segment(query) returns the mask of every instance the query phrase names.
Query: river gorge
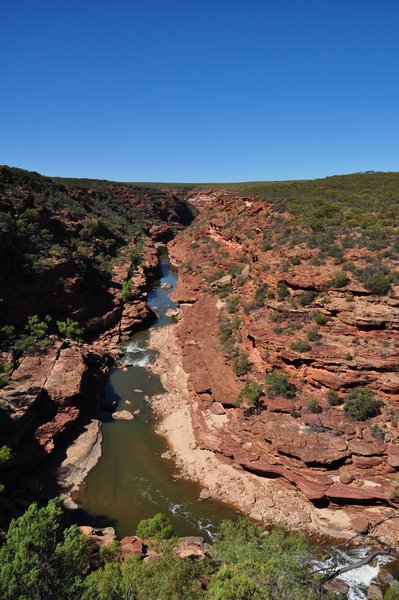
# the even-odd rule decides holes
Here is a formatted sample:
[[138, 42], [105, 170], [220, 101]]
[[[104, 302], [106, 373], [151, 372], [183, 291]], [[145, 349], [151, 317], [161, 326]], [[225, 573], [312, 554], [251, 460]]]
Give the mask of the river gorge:
[[[158, 318], [148, 329], [138, 331], [127, 341], [122, 343], [123, 356], [112, 370], [106, 386], [105, 406], [102, 415], [103, 442], [101, 456], [98, 463], [90, 472], [81, 487], [79, 495], [74, 498], [78, 505], [92, 515], [101, 515], [107, 525], [114, 525], [119, 538], [133, 533], [141, 520], [161, 511], [169, 517], [178, 535], [205, 535], [212, 538], [221, 520], [236, 517], [237, 513], [233, 508], [210, 499], [205, 501], [198, 499], [202, 488], [197, 484], [188, 482], [178, 477], [172, 461], [162, 456], [169, 450], [165, 440], [155, 432], [156, 420], [151, 407], [151, 397], [164, 391], [159, 375], [152, 373], [148, 368], [155, 357], [156, 352], [149, 348], [149, 339], [152, 329], [159, 329], [174, 322], [176, 318], [168, 315], [175, 310], [176, 304], [168, 298], [176, 283], [178, 273], [170, 264], [167, 254], [163, 252], [160, 258], [162, 277], [148, 294], [147, 302]], [[126, 410], [137, 414], [133, 420], [113, 420], [111, 410]]]

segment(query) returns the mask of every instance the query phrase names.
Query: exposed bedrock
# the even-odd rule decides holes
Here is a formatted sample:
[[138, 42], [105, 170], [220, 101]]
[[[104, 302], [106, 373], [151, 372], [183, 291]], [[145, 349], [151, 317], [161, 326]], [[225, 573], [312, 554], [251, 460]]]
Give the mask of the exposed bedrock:
[[[169, 244], [170, 260], [180, 267], [178, 284], [172, 298], [180, 304], [181, 318], [177, 326], [192, 399], [191, 411], [196, 439], [199, 447], [211, 450], [240, 469], [244, 469], [261, 477], [279, 478], [299, 490], [310, 501], [320, 507], [342, 507], [352, 515], [359, 513], [369, 516], [371, 523], [383, 517], [399, 499], [399, 435], [397, 421], [399, 410], [398, 338], [399, 314], [398, 286], [394, 286], [389, 295], [375, 296], [350, 277], [344, 290], [331, 288], [331, 277], [336, 267], [329, 263], [317, 268], [308, 263], [313, 254], [309, 249], [281, 247], [262, 252], [256, 239], [241, 236], [243, 222], [235, 221], [236, 238], [227, 233], [223, 223], [245, 213], [245, 229], [260, 233], [267, 227], [268, 204], [247, 199], [216, 198], [214, 192], [207, 205], [205, 192], [201, 192], [198, 206], [202, 211], [193, 226], [180, 234]], [[245, 374], [235, 375], [230, 351], [223, 347], [219, 329], [221, 320], [234, 318], [238, 310], [227, 310], [229, 299], [239, 297], [238, 312], [240, 320], [235, 346], [247, 356], [248, 368]], [[379, 415], [360, 421], [353, 419], [345, 412], [343, 402], [347, 391], [365, 387], [383, 403]], [[285, 373], [296, 387], [296, 397], [268, 396], [264, 387], [265, 375], [272, 370]], [[264, 385], [257, 411], [234, 406], [240, 391], [247, 380]], [[274, 292], [254, 305], [255, 294], [261, 283]], [[300, 352], [290, 346], [298, 340], [307, 340], [308, 330], [313, 330], [311, 340]], [[284, 267], [290, 255], [301, 256], [301, 268]], [[338, 404], [332, 407], [326, 398], [331, 390], [337, 392]], [[287, 297], [277, 297], [276, 289], [284, 281]], [[223, 423], [215, 427], [214, 415], [224, 414]], [[314, 315], [320, 312], [325, 316], [324, 321], [316, 325]], [[303, 302], [298, 302], [310, 289], [314, 292]], [[354, 259], [355, 251], [350, 249], [348, 258]], [[196, 204], [196, 197], [193, 191], [190, 199]]]

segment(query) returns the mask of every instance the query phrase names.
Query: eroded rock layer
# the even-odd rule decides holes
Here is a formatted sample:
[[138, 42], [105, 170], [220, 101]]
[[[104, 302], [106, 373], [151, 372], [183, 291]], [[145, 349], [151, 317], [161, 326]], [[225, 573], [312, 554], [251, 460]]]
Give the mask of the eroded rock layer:
[[[283, 239], [284, 228], [289, 231], [290, 214], [280, 213], [280, 229], [276, 229], [276, 215], [273, 203], [254, 198], [235, 198], [214, 190], [210, 193], [192, 191], [187, 196], [201, 211], [194, 224], [169, 243], [171, 261], [180, 266], [178, 284], [172, 298], [180, 304], [181, 319], [177, 327], [192, 399], [192, 420], [197, 443], [240, 468], [262, 477], [279, 478], [298, 490], [315, 505], [321, 507], [343, 506], [353, 519], [364, 516], [363, 529], [392, 512], [399, 498], [399, 433], [397, 423], [399, 412], [398, 336], [399, 304], [396, 255], [386, 252], [387, 259], [382, 261], [386, 273], [390, 269], [391, 283], [387, 290], [373, 289], [358, 276], [376, 256], [369, 248], [342, 244], [343, 233], [338, 235], [339, 260], [327, 254], [320, 261], [320, 250], [307, 243], [304, 235], [295, 243]], [[296, 391], [292, 394], [273, 392], [265, 380], [267, 373], [283, 374]], [[356, 408], [371, 400], [375, 410], [371, 415], [351, 413], [349, 398], [356, 398]], [[241, 392], [247, 383], [258, 386], [255, 401]], [[222, 427], [213, 428], [211, 416], [222, 414], [228, 417]]]

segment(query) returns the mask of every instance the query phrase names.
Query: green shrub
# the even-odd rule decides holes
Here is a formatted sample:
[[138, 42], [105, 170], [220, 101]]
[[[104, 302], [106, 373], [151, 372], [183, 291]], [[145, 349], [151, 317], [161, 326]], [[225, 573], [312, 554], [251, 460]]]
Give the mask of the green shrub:
[[126, 302], [130, 300], [132, 296], [131, 281], [132, 280], [126, 280], [128, 281], [123, 281], [122, 284], [121, 297], [123, 302]]
[[47, 314], [42, 322], [36, 314], [28, 318], [28, 321], [24, 329], [25, 333], [21, 338], [17, 340], [15, 347], [18, 354], [31, 353], [35, 352], [39, 348], [48, 346], [52, 344], [52, 342], [47, 336], [48, 329], [51, 322], [51, 317]]
[[232, 365], [233, 370], [235, 374], [239, 377], [248, 373], [249, 369], [248, 353], [244, 350], [238, 352], [236, 356], [233, 358]]
[[310, 304], [314, 301], [318, 294], [316, 290], [311, 290], [306, 292], [299, 297], [299, 301], [302, 306], [306, 306]]
[[383, 600], [399, 600], [399, 583], [398, 581], [394, 581], [386, 591], [384, 595]]
[[256, 383], [250, 382], [246, 382], [242, 388], [237, 399], [235, 403], [238, 406], [244, 405], [247, 406], [251, 406], [255, 405], [258, 401], [262, 393], [262, 386]]
[[311, 347], [311, 346], [308, 341], [304, 340], [302, 341], [298, 341], [291, 344], [290, 345], [290, 349], [300, 353], [309, 351]]
[[342, 403], [341, 402], [341, 401], [337, 392], [338, 391], [333, 390], [329, 390], [327, 395], [327, 399], [330, 406], [336, 406]]
[[223, 351], [229, 354], [233, 352], [235, 343], [239, 342], [241, 337], [239, 331], [238, 331], [242, 323], [241, 319], [237, 315], [232, 318], [223, 318], [219, 323], [219, 334], [222, 346]]
[[258, 287], [258, 288], [255, 293], [254, 301], [254, 305], [259, 308], [263, 307], [265, 300], [267, 289], [267, 284], [263, 283]]
[[280, 282], [278, 285], [277, 291], [277, 295], [279, 300], [283, 300], [289, 295], [289, 291], [287, 286], [285, 282]]
[[296, 256], [294, 257], [292, 257], [291, 262], [292, 265], [296, 266], [300, 264], [301, 264], [301, 260], [300, 257]]
[[345, 271], [341, 270], [342, 271], [337, 271], [334, 275], [331, 281], [331, 283], [332, 287], [337, 288], [341, 288], [346, 286], [348, 279], [347, 274]]
[[222, 278], [225, 274], [224, 270], [223, 269], [219, 269], [217, 270], [207, 278], [208, 283], [212, 283]]
[[82, 340], [83, 331], [78, 322], [74, 321], [68, 317], [65, 321], [57, 321], [57, 325], [60, 335], [65, 338], [81, 342]]
[[322, 412], [322, 408], [318, 402], [317, 402], [316, 398], [312, 397], [308, 399], [308, 407], [312, 413], [317, 414], [321, 413]]
[[316, 327], [312, 327], [307, 333], [307, 339], [312, 342], [316, 341], [320, 339], [320, 336]]
[[389, 277], [381, 271], [379, 271], [369, 275], [369, 276], [365, 278], [364, 283], [365, 288], [372, 293], [378, 295], [385, 295], [390, 291], [391, 287], [391, 282]]
[[231, 296], [227, 301], [227, 309], [228, 313], [232, 314], [237, 312], [239, 305], [240, 301], [240, 297], [237, 295], [233, 296]]
[[272, 243], [270, 239], [266, 238], [262, 241], [262, 243], [261, 248], [263, 252], [266, 252], [272, 249]]
[[314, 316], [314, 321], [319, 325], [323, 325], [327, 323], [328, 319], [328, 318], [325, 314], [321, 312], [317, 312]]
[[83, 573], [88, 567], [89, 556], [93, 551], [93, 544], [87, 537], [80, 534], [76, 525], [65, 529], [61, 523], [63, 514], [60, 499], [49, 500], [48, 505], [42, 508], [33, 503], [22, 516], [12, 521], [8, 531], [5, 543], [0, 547], [0, 586], [2, 600], [55, 598], [62, 600], [81, 597], [83, 582]]
[[174, 534], [173, 528], [167, 517], [161, 513], [157, 513], [152, 517], [147, 519], [141, 520], [137, 527], [136, 535], [146, 540], [150, 539], [163, 540], [171, 538]]
[[345, 398], [344, 409], [347, 414], [354, 419], [362, 421], [376, 416], [380, 413], [380, 409], [383, 404], [380, 400], [375, 400], [375, 396], [371, 391], [366, 388], [357, 388], [347, 392]]
[[3, 463], [8, 461], [12, 458], [13, 454], [12, 450], [7, 445], [3, 445], [0, 449], [0, 463]]
[[289, 381], [288, 375], [280, 372], [273, 371], [273, 372], [266, 374], [266, 393], [269, 398], [273, 398], [277, 396], [282, 396], [291, 399], [296, 396], [296, 388], [294, 384]]
[[12, 363], [5, 363], [0, 361], [0, 388], [5, 386], [8, 383], [10, 375], [8, 374], [12, 371], [13, 365]]

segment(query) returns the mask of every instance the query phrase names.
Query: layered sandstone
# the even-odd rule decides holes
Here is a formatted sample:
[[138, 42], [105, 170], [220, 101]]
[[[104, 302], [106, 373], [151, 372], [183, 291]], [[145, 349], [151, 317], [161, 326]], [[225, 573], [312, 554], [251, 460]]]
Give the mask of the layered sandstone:
[[[222, 460], [262, 478], [277, 478], [297, 490], [315, 506], [333, 509], [341, 505], [352, 518], [361, 513], [370, 525], [390, 514], [399, 498], [398, 460], [399, 434], [397, 423], [399, 407], [397, 330], [399, 326], [399, 288], [395, 285], [387, 296], [372, 295], [351, 273], [344, 287], [335, 289], [330, 283], [337, 268], [332, 260], [320, 267], [312, 266], [311, 259], [316, 253], [305, 245], [272, 247], [262, 252], [262, 240], [269, 224], [270, 205], [252, 198], [228, 198], [212, 193], [206, 202], [202, 191], [199, 198], [200, 215], [192, 227], [178, 235], [169, 245], [171, 260], [180, 267], [178, 284], [172, 298], [180, 304], [181, 318], [176, 328], [182, 351], [182, 366], [187, 373], [194, 435], [198, 446], [211, 451]], [[246, 380], [264, 385], [266, 373], [273, 370], [286, 373], [297, 388], [295, 399], [261, 396], [259, 409], [255, 411], [235, 406], [239, 392]], [[380, 415], [363, 421], [355, 421], [345, 413], [343, 405], [330, 406], [327, 400], [328, 390], [334, 390], [343, 401], [346, 391], [365, 386], [383, 403]], [[227, 304], [232, 296], [240, 297], [237, 313], [240, 321], [236, 347], [247, 353], [249, 366], [247, 374], [238, 376], [233, 372], [231, 354], [222, 347], [219, 328], [221, 320], [231, 318]], [[309, 329], [316, 329], [315, 339], [301, 352], [290, 347], [293, 342], [306, 340]], [[349, 248], [344, 259], [363, 265], [364, 257], [358, 248]], [[269, 291], [257, 305], [253, 300], [261, 283]], [[212, 427], [212, 416], [223, 411], [224, 419], [220, 427]], [[316, 326], [313, 316], [320, 311], [326, 316], [325, 323]], [[278, 289], [283, 283], [286, 289], [285, 297], [279, 297]], [[310, 408], [315, 400], [319, 406], [317, 414]], [[302, 303], [301, 299], [309, 290], [313, 294]], [[294, 255], [301, 261], [297, 266], [291, 261]], [[234, 223], [234, 236], [227, 224]]]

